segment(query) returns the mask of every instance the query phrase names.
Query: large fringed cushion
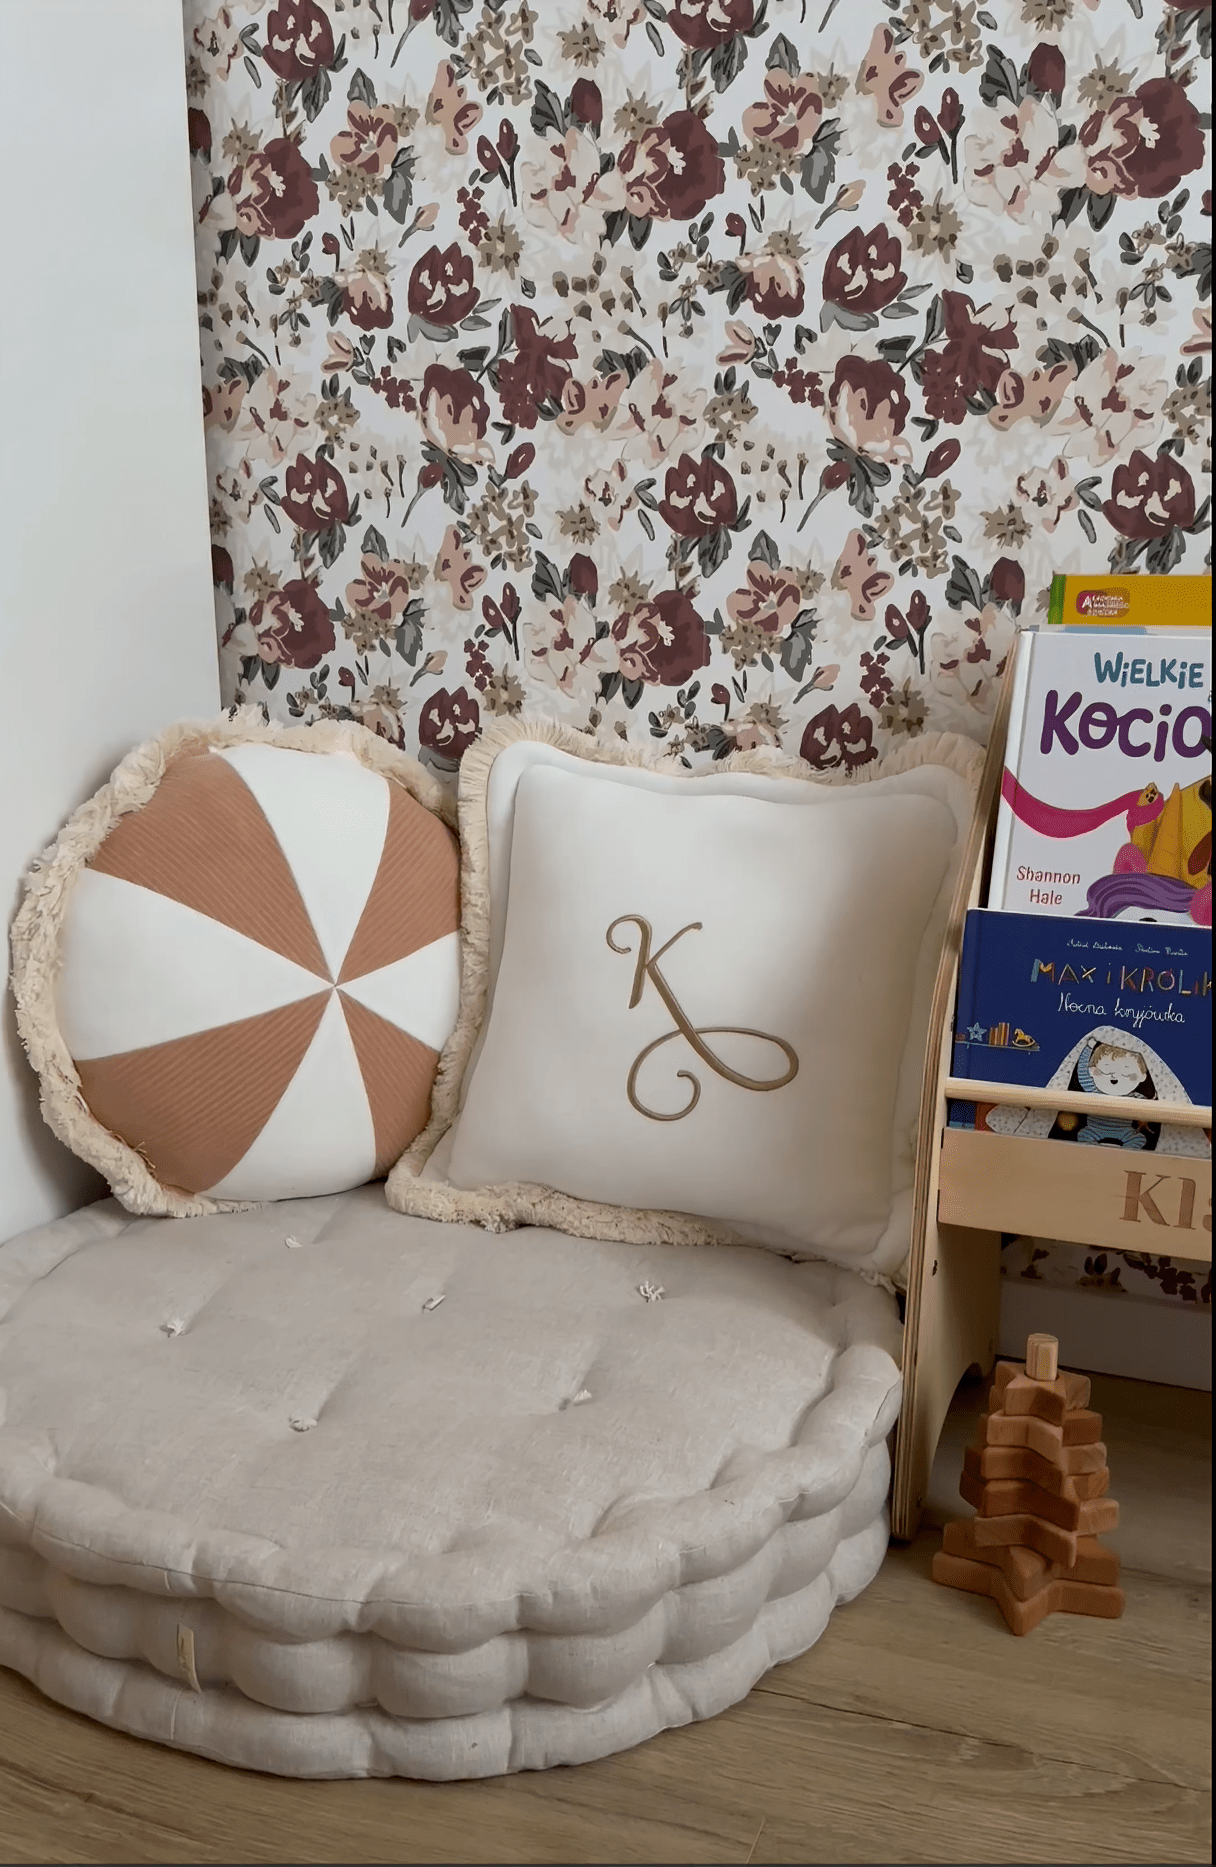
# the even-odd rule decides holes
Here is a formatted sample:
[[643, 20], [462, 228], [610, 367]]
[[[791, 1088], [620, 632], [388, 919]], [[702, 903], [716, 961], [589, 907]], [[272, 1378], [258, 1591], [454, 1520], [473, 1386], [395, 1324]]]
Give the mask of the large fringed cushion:
[[206, 728], [178, 727], [128, 756], [102, 791], [76, 814], [32, 876], [14, 931], [14, 986], [22, 1035], [42, 1081], [43, 1111], [61, 1139], [104, 1174], [123, 1203], [134, 1211], [196, 1214], [227, 1205], [343, 1190], [384, 1173], [427, 1122], [439, 1053], [455, 1027], [459, 989], [459, 869], [456, 839], [441, 817], [442, 793], [422, 767], [357, 725], [278, 728], [251, 712]]
[[817, 1255], [872, 1274], [896, 1276], [908, 1249], [917, 1119], [930, 1000], [974, 801], [982, 754], [968, 740], [927, 735], [846, 785], [818, 783], [800, 761], [747, 757], [696, 775], [547, 723], [505, 722], [465, 756], [461, 779], [465, 968], [461, 1016], [446, 1053], [431, 1122], [389, 1177], [388, 1198], [400, 1211], [503, 1228], [532, 1222], [607, 1240], [758, 1243], [792, 1256]]

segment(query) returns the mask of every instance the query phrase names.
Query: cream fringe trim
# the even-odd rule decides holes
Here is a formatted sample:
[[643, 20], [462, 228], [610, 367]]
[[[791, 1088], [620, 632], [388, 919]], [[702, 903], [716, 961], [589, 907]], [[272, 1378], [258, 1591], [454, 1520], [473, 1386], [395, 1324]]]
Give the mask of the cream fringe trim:
[[[496, 721], [465, 754], [461, 764], [458, 807], [462, 854], [462, 990], [458, 1023], [441, 1055], [428, 1124], [389, 1173], [385, 1192], [393, 1209], [419, 1217], [476, 1224], [496, 1233], [526, 1225], [545, 1226], [578, 1237], [623, 1242], [702, 1245], [751, 1243], [726, 1227], [686, 1214], [619, 1207], [578, 1199], [547, 1187], [512, 1183], [469, 1190], [419, 1178], [431, 1154], [457, 1115], [465, 1071], [485, 1015], [489, 983], [489, 853], [486, 802], [490, 773], [498, 755], [521, 740], [548, 744], [593, 763], [633, 766], [673, 775], [672, 764], [625, 742], [600, 743], [559, 722], [533, 717]], [[925, 734], [838, 783], [861, 784], [932, 764], [954, 771], [977, 793], [985, 754], [975, 742], [955, 734]], [[807, 762], [768, 748], [736, 754], [710, 767], [686, 774], [690, 783], [725, 771], [825, 782]], [[894, 1290], [891, 1279], [875, 1271], [858, 1271], [864, 1279]]]
[[352, 755], [370, 769], [402, 787], [424, 807], [454, 827], [455, 809], [446, 791], [422, 765], [358, 724], [329, 721], [298, 727], [266, 721], [258, 708], [243, 708], [207, 724], [178, 724], [130, 752], [95, 796], [77, 809], [54, 843], [29, 869], [24, 898], [12, 927], [12, 981], [19, 1034], [39, 1079], [42, 1114], [60, 1141], [103, 1174], [121, 1204], [131, 1213], [192, 1217], [249, 1207], [243, 1202], [188, 1195], [162, 1186], [144, 1157], [106, 1129], [92, 1115], [83, 1096], [78, 1075], [59, 1028], [54, 990], [61, 961], [61, 932], [74, 879], [122, 817], [151, 800], [171, 759], [209, 747], [256, 742], [305, 752]]

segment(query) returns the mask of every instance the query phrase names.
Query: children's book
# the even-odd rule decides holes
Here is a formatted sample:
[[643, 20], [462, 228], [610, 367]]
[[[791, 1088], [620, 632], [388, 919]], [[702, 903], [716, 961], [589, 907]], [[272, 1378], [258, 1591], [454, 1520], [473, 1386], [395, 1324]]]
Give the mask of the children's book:
[[1048, 625], [1070, 629], [1115, 627], [1140, 632], [1158, 628], [1169, 631], [1212, 627], [1212, 580], [1210, 576], [1163, 576], [1057, 575], [1050, 586]]
[[953, 1053], [955, 1077], [1133, 1098], [1144, 1103], [1144, 1118], [1115, 1118], [1002, 1105], [953, 1104], [950, 1124], [1145, 1152], [1210, 1155], [1210, 1131], [1163, 1121], [1155, 1109], [1160, 1102], [1209, 1103], [1212, 1071], [1211, 932], [1203, 929], [972, 910], [965, 924]]
[[1024, 631], [1018, 638], [1011, 712], [987, 906], [1020, 913], [1211, 927], [1211, 630], [1141, 637], [1112, 631]]

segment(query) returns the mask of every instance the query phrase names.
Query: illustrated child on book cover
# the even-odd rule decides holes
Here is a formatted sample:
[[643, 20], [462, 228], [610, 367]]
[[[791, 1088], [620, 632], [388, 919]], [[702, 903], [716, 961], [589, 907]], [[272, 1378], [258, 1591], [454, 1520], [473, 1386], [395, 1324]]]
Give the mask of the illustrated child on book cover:
[[1117, 1025], [1092, 1028], [1061, 1061], [1045, 1086], [1049, 1088], [1145, 1100], [1144, 1120], [1007, 1106], [986, 1107], [981, 1122], [990, 1132], [1036, 1138], [1052, 1138], [1092, 1146], [1113, 1146], [1135, 1151], [1208, 1157], [1211, 1151], [1210, 1134], [1202, 1130], [1152, 1119], [1152, 1105], [1158, 1101], [1192, 1102], [1179, 1078], [1147, 1043]]

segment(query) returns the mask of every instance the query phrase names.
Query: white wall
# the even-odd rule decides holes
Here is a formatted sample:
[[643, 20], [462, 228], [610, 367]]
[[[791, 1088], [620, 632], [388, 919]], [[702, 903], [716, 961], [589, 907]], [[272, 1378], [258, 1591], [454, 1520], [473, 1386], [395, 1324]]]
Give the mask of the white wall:
[[[210, 580], [180, 0], [0, 0], [0, 661], [0, 902], [7, 927], [25, 866], [131, 745], [176, 718], [213, 715], [219, 705]], [[33, 1075], [21, 1052], [6, 991], [0, 1048], [0, 1240], [105, 1190], [54, 1141], [38, 1115]]]

